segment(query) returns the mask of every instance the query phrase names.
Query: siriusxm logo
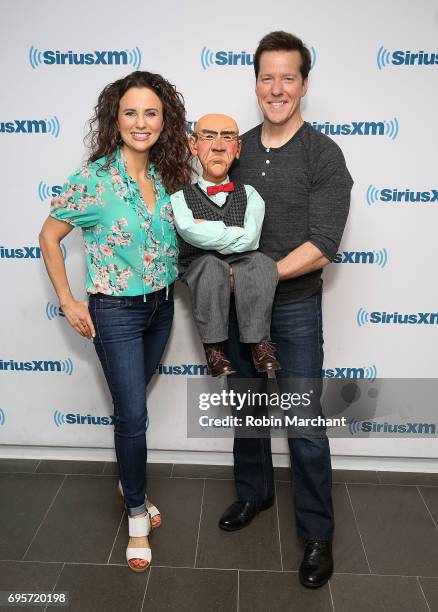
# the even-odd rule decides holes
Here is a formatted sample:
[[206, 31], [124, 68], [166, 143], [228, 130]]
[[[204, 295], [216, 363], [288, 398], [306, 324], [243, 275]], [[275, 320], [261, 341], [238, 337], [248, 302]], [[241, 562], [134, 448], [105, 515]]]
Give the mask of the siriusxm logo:
[[[17, 248], [7, 248], [3, 246], [0, 246], [0, 259], [41, 259], [41, 252], [40, 247], [34, 246], [25, 246]], [[65, 260], [67, 256], [67, 250], [64, 244], [61, 242], [61, 249]]]
[[423, 434], [428, 434], [435, 435], [437, 430], [435, 423], [424, 423], [418, 422], [410, 423], [390, 423], [388, 422], [380, 423], [369, 421], [359, 421], [353, 418], [349, 423], [349, 430], [351, 435], [362, 433], [382, 433], [380, 434], [392, 433]]
[[38, 185], [38, 193], [39, 199], [43, 202], [49, 198], [52, 198], [57, 196], [61, 193], [62, 187], [61, 185], [49, 185], [44, 182], [40, 181]]
[[374, 122], [368, 122], [362, 121], [360, 122], [354, 121], [350, 123], [339, 123], [323, 122], [325, 123], [312, 122], [312, 126], [318, 131], [330, 136], [386, 136], [394, 141], [398, 137], [399, 123], [396, 117], [394, 119]]
[[6, 416], [5, 418], [5, 413], [0, 407], [0, 426], [2, 426], [5, 424]]
[[389, 313], [385, 311], [377, 311], [369, 312], [362, 308], [359, 308], [356, 318], [358, 326], [363, 326], [369, 323], [378, 324], [390, 324], [429, 325], [438, 324], [438, 312], [422, 312], [405, 314], [397, 312]]
[[46, 317], [50, 320], [54, 320], [53, 319], [58, 316], [64, 318], [65, 316], [64, 312], [62, 310], [59, 306], [56, 306], [50, 302], [49, 301], [46, 305], [45, 310]]
[[416, 191], [409, 189], [400, 190], [397, 188], [385, 188], [381, 190], [370, 184], [366, 192], [366, 201], [369, 206], [378, 202], [389, 203], [414, 204], [423, 204], [438, 203], [438, 189], [432, 189], [424, 191]]
[[60, 130], [60, 123], [58, 118], [55, 116], [49, 119], [27, 119], [23, 120], [15, 119], [12, 121], [0, 122], [0, 133], [11, 133], [18, 134], [16, 133], [33, 134], [50, 134], [57, 138], [58, 138]]
[[371, 381], [375, 381], [377, 374], [377, 369], [375, 365], [372, 365], [368, 367], [350, 368], [352, 367], [340, 367], [324, 369], [322, 371], [322, 377], [325, 378], [348, 379], [366, 379]]
[[170, 365], [166, 365], [160, 364], [157, 370], [158, 374], [163, 375], [180, 375], [191, 376], [208, 375], [208, 368], [206, 364], [188, 364]]
[[[227, 51], [223, 50], [213, 51], [204, 46], [201, 51], [200, 57], [202, 68], [205, 70], [215, 65], [218, 66], [246, 66], [253, 65], [254, 61], [254, 54], [248, 53], [244, 50], [237, 52], [231, 50]], [[310, 47], [311, 56], [312, 60], [311, 65], [312, 69], [316, 60], [316, 52], [314, 47]]]
[[114, 415], [102, 416], [82, 415], [78, 413], [74, 414], [70, 413], [65, 414], [57, 410], [55, 410], [53, 414], [53, 419], [57, 427], [61, 427], [63, 425], [114, 425]]
[[379, 251], [358, 252], [352, 251], [344, 251], [336, 254], [333, 260], [334, 263], [347, 264], [375, 264], [382, 268], [383, 268], [387, 265], [388, 255], [386, 248], [384, 248]]
[[254, 54], [251, 54], [244, 51], [237, 53], [233, 51], [218, 51], [214, 52], [204, 46], [201, 52], [201, 64], [204, 70], [213, 65], [224, 66], [226, 65], [231, 66], [241, 65], [239, 66], [253, 65], [254, 61]]
[[62, 372], [71, 376], [73, 373], [73, 361], [68, 357], [66, 360], [40, 361], [35, 360], [23, 362], [24, 361], [6, 360], [0, 359], [0, 371], [7, 372], [19, 371], [30, 372]]
[[58, 50], [47, 50], [41, 51], [31, 45], [29, 50], [28, 57], [32, 69], [36, 69], [40, 64], [49, 65], [130, 65], [139, 70], [142, 59], [140, 48], [136, 47], [131, 50], [99, 50], [87, 52], [75, 52], [70, 50], [66, 52], [62, 52]]
[[438, 52], [426, 52], [422, 50], [415, 52], [408, 50], [399, 50], [391, 51], [382, 46], [380, 46], [377, 53], [377, 65], [380, 71], [388, 65], [401, 66], [415, 66], [424, 65], [428, 66], [432, 65], [434, 66], [438, 65]]

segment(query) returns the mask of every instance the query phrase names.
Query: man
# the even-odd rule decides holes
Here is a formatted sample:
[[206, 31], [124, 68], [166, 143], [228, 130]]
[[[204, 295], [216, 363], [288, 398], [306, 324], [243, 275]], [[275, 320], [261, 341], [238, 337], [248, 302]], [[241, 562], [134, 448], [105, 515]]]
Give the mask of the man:
[[[240, 159], [231, 172], [232, 179], [252, 185], [265, 200], [266, 209], [259, 249], [277, 262], [279, 282], [272, 314], [271, 337], [276, 344], [278, 356], [282, 369], [276, 374], [280, 388], [287, 388], [287, 380], [294, 378], [316, 379], [320, 382], [323, 363], [321, 297], [322, 286], [321, 271], [336, 254], [347, 219], [352, 181], [340, 149], [330, 138], [314, 130], [301, 116], [300, 104], [307, 91], [311, 57], [309, 51], [297, 37], [285, 32], [272, 32], [261, 40], [254, 57], [257, 99], [264, 117], [263, 123], [245, 134]], [[329, 444], [325, 431], [315, 430], [288, 439], [292, 463], [296, 526], [298, 535], [305, 543], [304, 555], [299, 572], [300, 581], [305, 587], [317, 588], [326, 583], [333, 571], [332, 542], [334, 524], [331, 491], [331, 465]], [[274, 487], [270, 438], [235, 437], [234, 446], [234, 470], [238, 500], [225, 511], [219, 522], [220, 528], [231, 531], [245, 527], [259, 512], [273, 505]], [[257, 376], [245, 345], [239, 344], [234, 328], [235, 320], [232, 309], [230, 316], [230, 329], [227, 352], [240, 377], [253, 378]], [[312, 417], [322, 413], [317, 388], [318, 397], [307, 416]]]

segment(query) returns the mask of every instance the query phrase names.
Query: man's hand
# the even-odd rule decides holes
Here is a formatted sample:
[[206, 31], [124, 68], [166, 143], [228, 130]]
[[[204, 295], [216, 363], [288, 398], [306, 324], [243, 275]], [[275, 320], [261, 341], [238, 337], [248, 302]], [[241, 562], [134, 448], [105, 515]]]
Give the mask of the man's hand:
[[197, 223], [201, 223], [206, 221], [206, 219], [194, 219], [194, 222]]
[[64, 304], [61, 304], [62, 311], [64, 312], [65, 316], [72, 327], [81, 335], [86, 338], [91, 339], [95, 337], [95, 329], [89, 313], [89, 310], [87, 301], [80, 301], [72, 300]]

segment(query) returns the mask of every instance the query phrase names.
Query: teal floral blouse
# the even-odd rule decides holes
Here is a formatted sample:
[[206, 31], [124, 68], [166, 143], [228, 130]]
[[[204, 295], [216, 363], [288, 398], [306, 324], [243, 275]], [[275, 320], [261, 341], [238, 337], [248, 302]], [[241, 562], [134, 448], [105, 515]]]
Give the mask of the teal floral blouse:
[[177, 264], [178, 249], [170, 198], [162, 184], [153, 164], [148, 169], [155, 182], [156, 192], [156, 206], [153, 214], [147, 210], [137, 183], [127, 171], [119, 148], [114, 161], [106, 171], [103, 167], [105, 157], [82, 167], [68, 178], [60, 194], [52, 200], [50, 215], [54, 218], [82, 228], [88, 271], [86, 284], [88, 293], [102, 293], [110, 295], [126, 296], [145, 295], [167, 287], [175, 281], [178, 275]]

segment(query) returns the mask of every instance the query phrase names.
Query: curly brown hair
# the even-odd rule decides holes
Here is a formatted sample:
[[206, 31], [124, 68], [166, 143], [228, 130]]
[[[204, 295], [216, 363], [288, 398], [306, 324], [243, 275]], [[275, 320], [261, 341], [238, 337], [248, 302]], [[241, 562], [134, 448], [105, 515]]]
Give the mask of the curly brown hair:
[[89, 131], [86, 137], [86, 141], [90, 150], [89, 164], [104, 156], [108, 157], [104, 166], [107, 170], [114, 160], [116, 150], [122, 143], [118, 127], [118, 113], [120, 100], [127, 90], [134, 87], [151, 89], [160, 99], [163, 105], [164, 126], [159, 138], [150, 151], [150, 160], [155, 166], [166, 189], [170, 194], [180, 189], [191, 181], [192, 172], [190, 151], [188, 145], [186, 131], [186, 115], [183, 96], [177, 91], [175, 87], [160, 75], [144, 71], [135, 71], [125, 77], [107, 85], [100, 94], [92, 117], [89, 122]]

